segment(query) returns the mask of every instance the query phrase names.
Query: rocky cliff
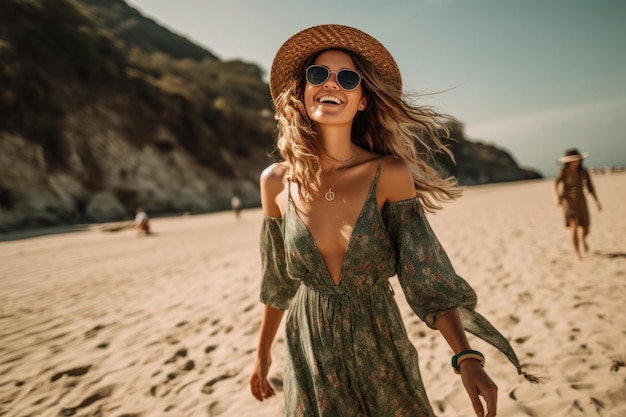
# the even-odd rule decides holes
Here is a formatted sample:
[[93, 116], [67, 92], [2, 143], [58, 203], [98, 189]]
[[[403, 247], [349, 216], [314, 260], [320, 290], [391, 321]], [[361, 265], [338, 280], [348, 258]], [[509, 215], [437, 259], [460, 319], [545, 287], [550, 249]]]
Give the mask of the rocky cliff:
[[[258, 177], [262, 169], [272, 161], [274, 122], [269, 91], [258, 66], [240, 61], [223, 62], [206, 50], [144, 17], [121, 0], [3, 0], [0, 4], [0, 187], [0, 232], [38, 226], [128, 219], [139, 205], [152, 214], [189, 212], [198, 213], [227, 209], [233, 194], [238, 193], [247, 207], [259, 205]], [[453, 150], [457, 156], [457, 166], [443, 160], [438, 162], [443, 171], [458, 177], [461, 183], [472, 184], [529, 178], [507, 154], [493, 147], [473, 143], [465, 139], [459, 125]]]
[[451, 137], [450, 148], [455, 157], [454, 163], [448, 156], [441, 155], [434, 160], [442, 175], [455, 176], [459, 183], [465, 185], [476, 185], [492, 183], [524, 180], [531, 179], [537, 179], [543, 177], [540, 173], [532, 169], [520, 167], [509, 153], [492, 145], [471, 141], [466, 138], [462, 124], [458, 122], [451, 125]]

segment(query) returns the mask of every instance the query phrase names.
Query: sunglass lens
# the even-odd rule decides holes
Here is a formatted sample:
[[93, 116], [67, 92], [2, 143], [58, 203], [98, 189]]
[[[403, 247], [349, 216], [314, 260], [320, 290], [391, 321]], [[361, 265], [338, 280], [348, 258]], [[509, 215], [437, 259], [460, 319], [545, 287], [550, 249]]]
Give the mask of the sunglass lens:
[[[355, 71], [347, 69], [337, 71], [337, 82], [344, 90], [349, 91], [353, 90], [358, 87], [361, 81], [361, 76]], [[329, 79], [331, 72], [326, 67], [314, 65], [307, 68], [306, 75], [306, 79], [311, 85], [318, 86], [324, 83]]]
[[307, 69], [306, 77], [309, 83], [316, 86], [324, 83], [328, 79], [329, 75], [329, 70], [324, 67], [318, 66], [312, 66]]
[[350, 70], [340, 70], [337, 75], [337, 81], [340, 86], [344, 89], [348, 91], [353, 90], [358, 86], [361, 80], [360, 76], [357, 72]]

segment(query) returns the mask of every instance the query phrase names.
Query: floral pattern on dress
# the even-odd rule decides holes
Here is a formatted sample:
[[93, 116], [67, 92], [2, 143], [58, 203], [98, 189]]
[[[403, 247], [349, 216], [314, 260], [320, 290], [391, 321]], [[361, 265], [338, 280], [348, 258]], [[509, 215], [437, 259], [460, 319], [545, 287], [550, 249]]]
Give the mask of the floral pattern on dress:
[[284, 384], [285, 416], [356, 417], [394, 417], [435, 416], [423, 385], [418, 364], [418, 352], [408, 338], [407, 332], [388, 280], [397, 274], [409, 305], [433, 329], [438, 316], [458, 307], [466, 329], [498, 347], [519, 367], [515, 354], [506, 339], [481, 316], [475, 312], [476, 294], [467, 282], [456, 274], [445, 252], [429, 225], [418, 198], [386, 204], [381, 214], [376, 201], [377, 172], [366, 202], [353, 229], [346, 251], [340, 284], [334, 284], [311, 234], [289, 201], [283, 219], [265, 217], [261, 237], [262, 270], [261, 301], [276, 308], [286, 309], [286, 350]]

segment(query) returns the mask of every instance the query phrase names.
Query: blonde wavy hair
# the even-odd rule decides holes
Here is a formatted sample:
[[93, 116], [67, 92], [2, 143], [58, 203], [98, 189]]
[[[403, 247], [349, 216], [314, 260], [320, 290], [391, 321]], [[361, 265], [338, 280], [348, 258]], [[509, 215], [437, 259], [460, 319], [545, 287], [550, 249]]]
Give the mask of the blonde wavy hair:
[[[453, 177], [441, 178], [435, 169], [427, 163], [437, 153], [446, 153], [454, 162], [454, 155], [442, 141], [450, 138], [449, 122], [455, 119], [451, 115], [440, 114], [435, 108], [412, 104], [418, 97], [394, 90], [386, 84], [370, 63], [351, 51], [343, 51], [350, 55], [363, 78], [362, 85], [368, 101], [366, 109], [359, 113], [354, 120], [351, 132], [351, 142], [364, 149], [382, 155], [394, 156], [406, 162], [411, 169], [416, 189], [416, 195], [426, 210], [431, 212], [441, 208], [441, 203], [458, 198], [462, 193], [462, 189]], [[320, 188], [320, 159], [323, 149], [304, 106], [304, 95], [305, 79], [304, 75], [295, 81], [274, 100], [277, 122], [277, 147], [281, 156], [290, 166], [289, 179], [297, 184], [301, 199], [307, 200], [313, 191]], [[310, 58], [305, 68], [314, 62], [318, 54]]]

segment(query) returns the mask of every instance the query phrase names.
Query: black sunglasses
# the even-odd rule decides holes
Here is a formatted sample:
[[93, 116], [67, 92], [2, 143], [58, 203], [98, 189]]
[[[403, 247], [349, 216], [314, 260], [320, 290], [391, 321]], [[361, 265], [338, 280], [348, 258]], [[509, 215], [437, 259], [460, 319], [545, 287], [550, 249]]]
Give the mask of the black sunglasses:
[[331, 71], [326, 67], [318, 65], [311, 65], [306, 70], [306, 79], [311, 85], [318, 86], [324, 84], [329, 79], [331, 74], [335, 72], [336, 76], [337, 84], [346, 91], [352, 91], [358, 87], [362, 78], [358, 72], [348, 69], [342, 69], [338, 71]]

